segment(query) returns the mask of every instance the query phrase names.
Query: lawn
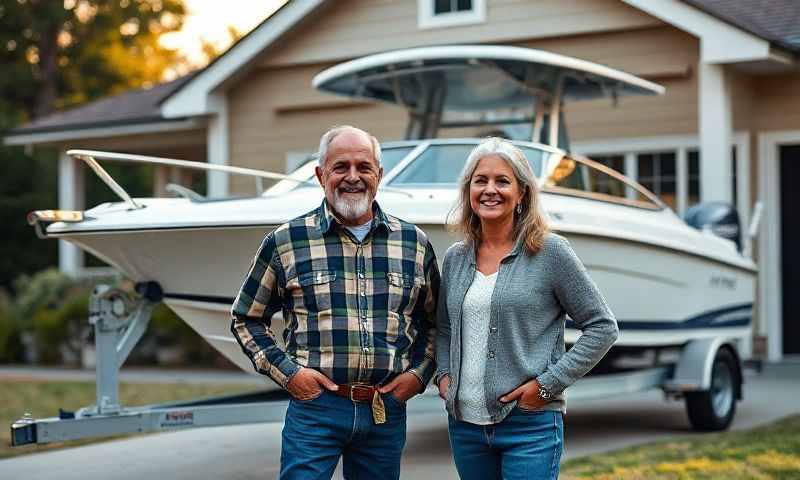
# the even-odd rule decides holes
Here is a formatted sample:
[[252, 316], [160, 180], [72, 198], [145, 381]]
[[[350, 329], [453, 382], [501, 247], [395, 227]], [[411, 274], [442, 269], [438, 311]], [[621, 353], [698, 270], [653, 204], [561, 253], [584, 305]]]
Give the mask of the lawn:
[[682, 439], [627, 448], [606, 454], [595, 455], [568, 461], [562, 467], [561, 479], [567, 480], [589, 478], [596, 480], [627, 479], [723, 479], [727, 480], [752, 479], [800, 479], [800, 415], [785, 418], [773, 424], [745, 431], [693, 435]]
[[[72, 411], [95, 403], [95, 382], [11, 381], [0, 380], [0, 454], [1, 458], [97, 442], [105, 439], [89, 439], [43, 445], [35, 445], [10, 448], [10, 425], [28, 411], [36, 418], [57, 416], [59, 408]], [[163, 384], [120, 383], [120, 400], [123, 405], [136, 406], [191, 398], [248, 392], [254, 390], [254, 385], [225, 385]]]

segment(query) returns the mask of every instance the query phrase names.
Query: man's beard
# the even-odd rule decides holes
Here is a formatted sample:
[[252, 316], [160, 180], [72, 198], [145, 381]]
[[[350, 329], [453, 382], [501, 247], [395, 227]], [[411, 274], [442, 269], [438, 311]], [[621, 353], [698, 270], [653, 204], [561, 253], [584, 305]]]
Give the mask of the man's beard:
[[333, 207], [337, 215], [342, 219], [350, 222], [354, 222], [366, 214], [371, 206], [371, 195], [366, 190], [356, 198], [352, 198], [350, 194], [348, 199], [339, 195], [339, 189], [334, 189], [333, 198], [334, 198]]

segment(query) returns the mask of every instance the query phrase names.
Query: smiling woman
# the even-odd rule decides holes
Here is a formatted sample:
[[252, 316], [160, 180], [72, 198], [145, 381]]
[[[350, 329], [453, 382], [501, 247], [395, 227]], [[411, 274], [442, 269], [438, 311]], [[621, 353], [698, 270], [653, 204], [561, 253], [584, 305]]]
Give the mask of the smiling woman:
[[[616, 321], [600, 292], [565, 238], [550, 233], [539, 204], [539, 186], [525, 154], [511, 143], [498, 137], [483, 140], [469, 155], [460, 180], [460, 226], [467, 239], [452, 246], [445, 255], [439, 304], [436, 354], [438, 387], [449, 414], [449, 432], [455, 463], [461, 479], [489, 479], [529, 476], [537, 478], [557, 478], [563, 443], [564, 390], [596, 365], [616, 340], [618, 331]], [[568, 353], [563, 339], [567, 314], [582, 333]]]

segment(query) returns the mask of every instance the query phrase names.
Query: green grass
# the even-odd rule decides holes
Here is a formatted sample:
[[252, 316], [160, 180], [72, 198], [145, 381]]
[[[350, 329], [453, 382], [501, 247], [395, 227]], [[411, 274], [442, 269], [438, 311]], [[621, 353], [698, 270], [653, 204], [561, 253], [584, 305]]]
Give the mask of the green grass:
[[[25, 412], [29, 412], [36, 418], [57, 416], [59, 407], [70, 412], [95, 403], [95, 382], [53, 382], [14, 380], [0, 380], [0, 458], [81, 445], [105, 440], [109, 438], [79, 440], [42, 445], [34, 445], [11, 448], [10, 443], [10, 425], [16, 420], [22, 417]], [[221, 385], [171, 384], [129, 384], [121, 383], [120, 388], [120, 401], [125, 406], [137, 406], [170, 401], [251, 391], [256, 388], [252, 385]]]
[[698, 435], [681, 439], [632, 447], [605, 454], [600, 454], [568, 461], [562, 466], [560, 478], [566, 480], [589, 478], [596, 480], [623, 479], [627, 480], [644, 479], [723, 479], [727, 480], [752, 479], [800, 479], [800, 415], [785, 418], [773, 424], [751, 430]]

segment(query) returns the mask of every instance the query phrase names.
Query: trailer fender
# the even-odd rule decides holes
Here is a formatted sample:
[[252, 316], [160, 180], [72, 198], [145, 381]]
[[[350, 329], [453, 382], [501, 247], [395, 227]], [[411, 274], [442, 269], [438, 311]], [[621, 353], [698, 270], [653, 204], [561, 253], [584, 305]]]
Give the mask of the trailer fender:
[[664, 383], [663, 388], [666, 392], [676, 393], [706, 391], [711, 388], [711, 379], [714, 360], [718, 351], [723, 348], [729, 350], [736, 360], [736, 373], [738, 378], [736, 384], [736, 398], [741, 400], [741, 384], [742, 378], [741, 361], [734, 343], [731, 339], [717, 337], [693, 340], [686, 344], [682, 350], [680, 358], [676, 366], [672, 379]]

